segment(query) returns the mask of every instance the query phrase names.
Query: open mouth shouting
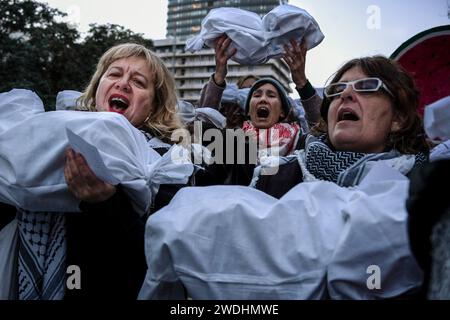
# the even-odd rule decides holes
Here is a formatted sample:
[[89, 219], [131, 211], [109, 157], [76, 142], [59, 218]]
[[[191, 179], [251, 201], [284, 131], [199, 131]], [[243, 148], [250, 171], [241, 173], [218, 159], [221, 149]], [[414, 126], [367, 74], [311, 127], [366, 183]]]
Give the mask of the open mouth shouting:
[[267, 119], [269, 117], [270, 113], [270, 111], [268, 107], [264, 106], [261, 106], [257, 108], [256, 113], [257, 117], [263, 119]]
[[355, 111], [349, 108], [341, 108], [338, 113], [338, 117], [337, 122], [346, 121], [359, 121], [360, 118]]
[[129, 107], [130, 103], [127, 97], [124, 96], [119, 94], [112, 94], [108, 100], [109, 108], [110, 111], [118, 113], [123, 114], [126, 110]]

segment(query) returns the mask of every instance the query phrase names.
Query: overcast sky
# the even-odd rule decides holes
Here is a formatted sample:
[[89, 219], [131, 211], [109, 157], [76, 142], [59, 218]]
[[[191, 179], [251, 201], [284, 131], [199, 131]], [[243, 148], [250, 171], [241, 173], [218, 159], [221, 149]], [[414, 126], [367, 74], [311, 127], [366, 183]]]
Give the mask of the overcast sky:
[[[308, 52], [307, 61], [307, 74], [314, 86], [323, 86], [328, 77], [334, 72], [346, 61], [353, 58], [367, 55], [380, 54], [388, 56], [405, 41], [415, 34], [435, 26], [450, 24], [449, 13], [450, 0], [333, 0], [290, 0], [289, 3], [307, 10], [316, 20], [325, 36], [324, 41], [317, 47]], [[161, 39], [165, 37], [167, 13], [167, 0], [47, 0], [50, 6], [55, 7], [69, 14], [70, 21], [77, 23], [80, 32], [86, 31], [89, 23], [112, 23], [121, 25], [152, 39]]]

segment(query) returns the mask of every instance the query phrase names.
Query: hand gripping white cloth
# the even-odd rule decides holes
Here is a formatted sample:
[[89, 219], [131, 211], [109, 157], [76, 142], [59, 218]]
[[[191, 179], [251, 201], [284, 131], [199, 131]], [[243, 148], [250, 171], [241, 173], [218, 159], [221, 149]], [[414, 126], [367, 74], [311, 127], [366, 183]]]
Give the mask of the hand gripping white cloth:
[[68, 191], [63, 170], [65, 162], [65, 150], [70, 146], [85, 157], [91, 169], [102, 180], [115, 185], [120, 183], [130, 198], [135, 209], [141, 214], [146, 213], [151, 205], [152, 193], [160, 183], [186, 183], [193, 171], [193, 166], [186, 152], [180, 152], [180, 146], [176, 146], [162, 157], [149, 147], [144, 134], [132, 126], [126, 118], [121, 115], [110, 112], [97, 112], [63, 111], [45, 112], [41, 101], [37, 95], [29, 90], [15, 90], [0, 94], [0, 201], [31, 211], [41, 211], [74, 212], [79, 211], [79, 201]]
[[202, 22], [200, 33], [186, 42], [186, 50], [193, 52], [201, 50], [205, 45], [214, 49], [214, 40], [224, 33], [232, 40], [229, 50], [237, 48], [237, 52], [231, 59], [241, 64], [250, 65], [262, 64], [273, 58], [280, 58], [284, 52], [283, 45], [288, 43], [292, 37], [299, 43], [305, 38], [307, 49], [311, 49], [318, 45], [325, 38], [313, 16], [304, 10], [291, 5], [280, 5], [273, 9], [261, 19], [256, 13], [236, 8], [219, 8], [211, 10]]
[[[365, 186], [364, 190], [347, 189], [330, 182], [316, 182], [300, 183], [279, 200], [252, 188], [237, 186], [191, 187], [180, 190], [169, 205], [152, 215], [147, 221], [145, 243], [148, 271], [138, 299], [185, 299], [184, 287], [191, 299], [313, 299], [332, 298], [371, 299], [392, 297], [419, 287], [422, 280], [422, 274], [409, 249], [406, 225], [407, 215], [404, 203], [408, 192], [408, 181], [376, 181]], [[381, 289], [373, 289], [368, 268], [375, 265], [380, 268], [379, 281]], [[220, 206], [215, 204], [219, 198]]]

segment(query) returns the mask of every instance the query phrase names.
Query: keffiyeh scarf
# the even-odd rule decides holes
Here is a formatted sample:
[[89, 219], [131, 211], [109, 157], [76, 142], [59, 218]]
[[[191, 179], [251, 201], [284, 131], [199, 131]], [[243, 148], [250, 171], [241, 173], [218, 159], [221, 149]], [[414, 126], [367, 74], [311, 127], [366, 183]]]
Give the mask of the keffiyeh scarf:
[[296, 123], [277, 123], [269, 129], [259, 129], [254, 127], [250, 121], [245, 121], [243, 125], [243, 131], [249, 134], [253, 139], [257, 139], [258, 145], [258, 158], [265, 156], [286, 156], [294, 152], [301, 132], [300, 126]]
[[330, 148], [326, 142], [328, 136], [324, 135], [317, 137], [310, 135], [306, 139], [304, 152], [299, 155], [299, 162], [303, 172], [317, 179], [336, 183], [341, 186], [348, 187], [358, 185], [370, 169], [374, 162], [384, 160], [392, 167], [399, 170], [402, 174], [406, 175], [415, 167], [427, 161], [428, 157], [424, 153], [419, 153], [415, 155], [404, 155], [395, 149], [387, 152], [370, 154], [344, 151], [335, 151]]
[[63, 299], [65, 292], [66, 268], [66, 238], [64, 213], [59, 213], [31, 212], [18, 209], [16, 218], [18, 223], [19, 239], [18, 251], [19, 249], [18, 268], [19, 290], [18, 299], [23, 300], [58, 300]]

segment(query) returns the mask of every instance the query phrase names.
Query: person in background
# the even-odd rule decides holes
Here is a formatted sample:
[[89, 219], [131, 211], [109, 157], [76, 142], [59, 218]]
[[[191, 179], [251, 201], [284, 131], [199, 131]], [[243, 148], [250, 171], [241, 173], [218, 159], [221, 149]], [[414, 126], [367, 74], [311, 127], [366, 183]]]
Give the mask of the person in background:
[[242, 76], [237, 80], [236, 84], [239, 89], [246, 88], [251, 88], [254, 83], [260, 79], [260, 77], [253, 75], [248, 75]]

